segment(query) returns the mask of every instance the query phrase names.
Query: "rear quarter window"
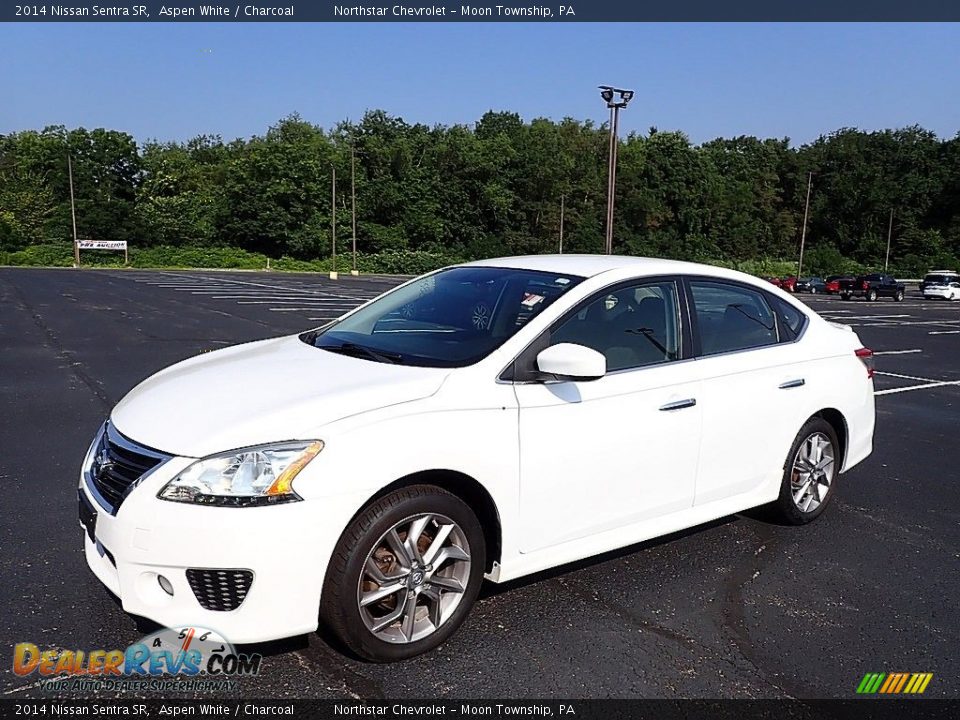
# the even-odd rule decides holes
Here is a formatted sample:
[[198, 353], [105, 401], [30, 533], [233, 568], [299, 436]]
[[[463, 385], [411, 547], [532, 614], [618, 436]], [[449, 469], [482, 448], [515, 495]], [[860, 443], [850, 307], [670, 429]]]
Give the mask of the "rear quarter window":
[[779, 298], [770, 296], [770, 300], [775, 313], [780, 330], [780, 342], [788, 342], [794, 340], [800, 336], [808, 320], [806, 314], [791, 304]]

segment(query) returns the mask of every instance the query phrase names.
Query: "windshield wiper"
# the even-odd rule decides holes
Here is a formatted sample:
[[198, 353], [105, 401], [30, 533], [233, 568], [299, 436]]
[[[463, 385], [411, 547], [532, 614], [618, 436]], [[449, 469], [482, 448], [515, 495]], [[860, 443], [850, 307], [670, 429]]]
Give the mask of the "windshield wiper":
[[342, 354], [364, 357], [373, 361], [395, 364], [400, 363], [404, 357], [400, 354], [376, 350], [355, 343], [345, 342], [338, 345], [327, 346], [323, 345], [317, 346], [321, 349]]

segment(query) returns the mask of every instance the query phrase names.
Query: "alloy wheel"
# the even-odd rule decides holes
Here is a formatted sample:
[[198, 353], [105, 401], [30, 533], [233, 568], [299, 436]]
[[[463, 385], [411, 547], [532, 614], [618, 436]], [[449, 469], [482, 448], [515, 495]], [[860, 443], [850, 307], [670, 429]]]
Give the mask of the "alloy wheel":
[[799, 447], [794, 459], [791, 478], [791, 494], [795, 505], [802, 513], [813, 512], [825, 499], [835, 475], [835, 456], [832, 442], [824, 433], [816, 432], [807, 437]]
[[422, 514], [401, 520], [382, 535], [366, 558], [358, 585], [357, 600], [361, 617], [368, 630], [383, 641], [402, 644], [418, 641], [432, 634], [446, 623], [460, 604], [469, 581], [471, 568], [470, 548], [464, 531], [451, 518], [438, 514]]

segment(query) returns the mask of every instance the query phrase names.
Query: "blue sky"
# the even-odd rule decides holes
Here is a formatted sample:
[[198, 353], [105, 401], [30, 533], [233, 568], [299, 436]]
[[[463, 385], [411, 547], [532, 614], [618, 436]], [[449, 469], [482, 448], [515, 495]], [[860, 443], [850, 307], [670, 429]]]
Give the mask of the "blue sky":
[[615, 84], [636, 89], [636, 98], [621, 118], [622, 130], [680, 129], [697, 142], [742, 134], [792, 138], [797, 145], [845, 125], [873, 129], [919, 124], [948, 138], [960, 131], [960, 25], [940, 24], [381, 24], [359, 23], [315, 24], [0, 24], [0, 133], [57, 124], [126, 130], [138, 139], [184, 140], [201, 133], [220, 134], [227, 140], [259, 133], [293, 111], [325, 128], [344, 118], [359, 119], [366, 109], [380, 108], [414, 123], [472, 123], [489, 109], [514, 110], [527, 119], [539, 116], [605, 120], [607, 114], [595, 88], [599, 84]]

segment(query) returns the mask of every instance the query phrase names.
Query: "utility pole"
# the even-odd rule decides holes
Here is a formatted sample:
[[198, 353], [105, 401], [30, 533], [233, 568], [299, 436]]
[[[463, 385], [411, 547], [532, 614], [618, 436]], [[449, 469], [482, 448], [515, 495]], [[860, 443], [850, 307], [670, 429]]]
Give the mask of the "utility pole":
[[332, 190], [331, 213], [331, 228], [332, 250], [332, 268], [329, 275], [330, 279], [334, 280], [338, 278], [336, 258], [336, 175], [335, 166], [332, 166]]
[[[606, 254], [613, 254], [613, 227], [618, 141], [619, 110], [625, 108], [634, 95], [634, 91], [617, 88], [610, 86], [600, 86], [601, 96], [610, 110], [610, 129], [608, 159], [608, 176], [605, 249]], [[618, 99], [613, 99], [616, 93]]]
[[805, 239], [809, 210], [812, 182], [812, 178], [813, 172], [808, 172], [808, 179], [805, 208], [801, 238], [800, 253], [797, 274], [797, 278], [801, 277]]
[[559, 232], [559, 253], [562, 254], [563, 252], [563, 243], [564, 221], [564, 208], [565, 196], [561, 195], [560, 217]]
[[358, 275], [356, 249], [356, 209], [355, 186], [355, 147], [351, 144], [351, 203], [352, 225], [352, 266], [351, 275]]
[[884, 269], [884, 273], [888, 272], [889, 259], [891, 246], [892, 234], [892, 228], [894, 215], [894, 211], [891, 207], [889, 218], [888, 233]]
[[75, 206], [74, 190], [72, 172], [72, 163], [71, 156], [68, 149], [67, 157], [68, 165], [68, 172], [71, 210], [73, 234], [74, 256], [74, 267], [80, 267], [79, 247], [77, 233]]

